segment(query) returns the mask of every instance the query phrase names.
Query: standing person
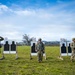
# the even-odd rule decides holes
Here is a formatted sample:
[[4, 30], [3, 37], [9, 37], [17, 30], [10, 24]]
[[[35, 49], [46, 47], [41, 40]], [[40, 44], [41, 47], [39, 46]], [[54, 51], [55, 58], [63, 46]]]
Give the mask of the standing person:
[[44, 49], [44, 45], [41, 38], [39, 38], [37, 43], [36, 47], [38, 58], [38, 62], [42, 62]]
[[75, 38], [72, 39], [73, 42], [71, 44], [72, 53], [71, 57], [71, 61], [73, 61], [75, 58]]
[[[4, 39], [4, 38], [0, 36], [0, 52], [1, 54], [1, 50], [2, 46], [1, 41], [5, 40]], [[3, 58], [0, 58], [1, 61]]]

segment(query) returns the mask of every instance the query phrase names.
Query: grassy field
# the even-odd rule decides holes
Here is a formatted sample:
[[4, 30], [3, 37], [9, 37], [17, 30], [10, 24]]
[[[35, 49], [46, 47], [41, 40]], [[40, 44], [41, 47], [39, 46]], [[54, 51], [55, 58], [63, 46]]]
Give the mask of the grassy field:
[[[33, 58], [34, 59], [30, 60], [30, 47], [28, 46], [20, 46], [17, 48], [18, 52], [19, 59], [15, 60], [15, 55], [11, 54], [12, 55], [8, 54], [10, 55], [5, 54], [5, 58], [4, 60], [0, 60], [0, 75], [75, 75], [75, 62], [71, 62], [70, 59], [70, 57], [63, 57], [64, 60], [62, 60], [58, 59], [59, 54], [59, 50], [60, 48], [55, 46], [53, 47], [49, 47], [49, 46], [44, 49], [46, 49], [46, 53], [47, 59], [46, 61], [44, 58], [42, 63], [38, 63], [37, 58], [37, 56], [33, 56]], [[1, 58], [1, 53], [0, 56]]]

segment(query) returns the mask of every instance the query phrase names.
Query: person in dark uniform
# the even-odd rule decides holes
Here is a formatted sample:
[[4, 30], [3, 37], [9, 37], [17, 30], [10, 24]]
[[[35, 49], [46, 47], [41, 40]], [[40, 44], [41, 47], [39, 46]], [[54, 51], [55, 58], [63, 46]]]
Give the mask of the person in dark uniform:
[[[0, 36], [0, 49], [2, 47], [1, 42], [2, 40], [3, 42], [4, 38]], [[1, 53], [1, 49], [0, 51]]]
[[4, 38], [0, 36], [0, 41], [3, 41], [4, 39]]
[[[1, 50], [2, 46], [1, 41], [5, 40], [4, 39], [4, 38], [0, 36], [0, 52], [1, 54]], [[3, 58], [0, 58], [1, 61]]]

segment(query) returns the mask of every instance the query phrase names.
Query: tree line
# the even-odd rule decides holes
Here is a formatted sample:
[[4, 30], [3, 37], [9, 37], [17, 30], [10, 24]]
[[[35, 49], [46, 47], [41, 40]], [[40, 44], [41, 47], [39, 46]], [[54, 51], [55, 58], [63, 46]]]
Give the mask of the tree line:
[[[22, 42], [17, 42], [17, 45], [25, 45], [29, 46], [30, 45], [32, 40], [36, 38], [34, 37], [29, 37], [29, 35], [25, 34], [24, 33]], [[43, 41], [46, 46], [59, 46], [60, 44], [60, 42], [58, 41]]]

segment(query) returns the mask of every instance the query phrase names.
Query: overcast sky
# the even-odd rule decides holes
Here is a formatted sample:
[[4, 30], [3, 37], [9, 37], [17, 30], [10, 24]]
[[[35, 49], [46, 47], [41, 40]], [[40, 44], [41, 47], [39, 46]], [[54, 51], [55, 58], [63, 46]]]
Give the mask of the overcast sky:
[[62, 38], [65, 38], [69, 40], [71, 40], [74, 36], [75, 38], [75, 0], [0, 0], [0, 36], [6, 37], [10, 39], [16, 39], [17, 41], [21, 41], [23, 37], [24, 34], [28, 34], [31, 37], [36, 37], [36, 39], [41, 38], [44, 40], [49, 41], [59, 41], [61, 37]]

